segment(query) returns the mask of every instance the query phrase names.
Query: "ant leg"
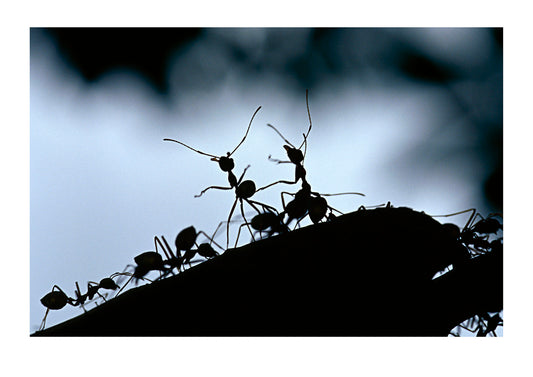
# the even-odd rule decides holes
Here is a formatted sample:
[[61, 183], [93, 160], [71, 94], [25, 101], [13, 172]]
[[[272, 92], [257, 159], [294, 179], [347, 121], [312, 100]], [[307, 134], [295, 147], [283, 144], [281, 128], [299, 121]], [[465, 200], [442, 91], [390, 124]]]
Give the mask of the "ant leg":
[[[254, 242], [255, 242], [255, 238], [247, 220], [244, 213], [243, 205], [243, 201], [241, 199], [240, 201], [240, 205], [241, 213], [245, 222]], [[250, 200], [246, 199], [245, 200], [253, 207], [257, 210], [257, 208], [252, 204]], [[260, 213], [259, 210], [258, 212]]]
[[240, 237], [241, 228], [245, 226], [249, 226], [249, 224], [248, 223], [244, 223], [240, 225], [238, 231], [237, 238], [235, 242], [234, 248], [236, 248], [238, 243], [238, 241]]
[[266, 186], [260, 188], [256, 190], [256, 193], [267, 188], [275, 185], [280, 183], [291, 184], [295, 184], [298, 182], [296, 181], [292, 182], [294, 181], [279, 180], [279, 181], [272, 183]]
[[202, 190], [200, 194], [196, 195], [193, 196], [196, 198], [201, 197], [204, 193], [210, 189], [230, 190], [234, 189], [232, 188], [234, 187], [228, 187], [214, 186], [210, 186], [203, 190]]
[[246, 172], [250, 167], [252, 165], [248, 165], [244, 170], [239, 179], [237, 182], [237, 186], [240, 185], [241, 182], [244, 177], [244, 176]]
[[[200, 230], [201, 231], [198, 231], [197, 235], [202, 234], [207, 238], [210, 240], [210, 244], [213, 243], [222, 250], [224, 250], [219, 244], [215, 242], [213, 238], [208, 235], [204, 232]], [[220, 226], [220, 224], [217, 228], [217, 230], [216, 229], [215, 234], [218, 229]]]
[[45, 315], [43, 319], [39, 328], [39, 332], [40, 331], [44, 330], [47, 316], [50, 310], [51, 309], [47, 308]]
[[236, 198], [232, 206], [228, 217], [227, 224], [227, 243], [226, 250], [229, 246], [229, 227], [231, 219], [231, 217], [234, 211], [235, 207], [237, 203], [238, 198]]

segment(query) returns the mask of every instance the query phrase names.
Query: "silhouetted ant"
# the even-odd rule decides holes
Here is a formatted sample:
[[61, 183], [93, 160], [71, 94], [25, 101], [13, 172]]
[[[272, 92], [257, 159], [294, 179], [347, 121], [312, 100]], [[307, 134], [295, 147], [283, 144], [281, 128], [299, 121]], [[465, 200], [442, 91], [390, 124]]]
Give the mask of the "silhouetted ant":
[[[168, 272], [172, 272], [172, 268], [166, 267], [165, 263], [172, 259], [174, 257], [171, 250], [167, 251], [157, 236], [155, 236], [154, 239], [155, 251], [147, 251], [138, 255], [134, 259], [136, 265], [127, 265], [126, 268], [130, 267], [134, 267], [134, 271], [130, 278], [122, 287], [119, 291], [116, 296], [120, 294], [132, 279], [136, 282], [141, 279], [145, 279], [145, 276], [151, 271], [158, 271], [166, 273]], [[166, 261], [164, 261], [162, 255], [158, 251], [158, 246], [162, 249], [166, 257]], [[129, 275], [125, 271], [120, 274]]]
[[[504, 227], [502, 225], [494, 216], [501, 216], [496, 214], [492, 214], [485, 218], [473, 208], [446, 215], [438, 215], [432, 217], [448, 217], [472, 211], [472, 213], [462, 230], [456, 225], [449, 223], [443, 224], [443, 227], [455, 238], [466, 246], [473, 255], [477, 255], [491, 250], [492, 243], [488, 241], [489, 235], [491, 234], [495, 234]], [[477, 217], [481, 217], [479, 221], [474, 223]]]
[[237, 187], [238, 183], [236, 177], [232, 171], [235, 165], [233, 160], [231, 156], [242, 144], [245, 140], [247, 136], [253, 120], [258, 111], [262, 108], [259, 106], [254, 113], [249, 123], [249, 125], [243, 138], [239, 143], [233, 150], [232, 152], [227, 152], [227, 155], [218, 157], [217, 156], [200, 151], [189, 146], [182, 142], [172, 139], [166, 138], [162, 140], [167, 141], [171, 141], [179, 144], [184, 146], [189, 149], [206, 156], [211, 157], [211, 161], [215, 161], [218, 162], [220, 169], [224, 172], [228, 172], [228, 181], [231, 187], [227, 188], [225, 187], [213, 186], [209, 187], [202, 191], [199, 195], [195, 195], [195, 197], [199, 197], [208, 190], [212, 188], [220, 189], [225, 190], [229, 190]]
[[[280, 180], [258, 189], [257, 192], [265, 189], [279, 183], [296, 184], [301, 179], [303, 182], [306, 178], [306, 171], [303, 165], [307, 147], [307, 139], [312, 127], [312, 124], [308, 101], [308, 90], [306, 90], [306, 103], [309, 120], [309, 127], [307, 133], [302, 135], [304, 139], [301, 145], [297, 148], [286, 139], [273, 125], [269, 124], [266, 125], [272, 128], [288, 145], [283, 146], [287, 153], [289, 161], [284, 161], [271, 158], [270, 154], [268, 158], [272, 161], [279, 163], [291, 163], [295, 165], [295, 181]], [[304, 152], [302, 153], [301, 149], [305, 144]]]
[[[180, 144], [198, 153], [211, 157], [211, 160], [219, 163], [221, 170], [228, 173], [228, 180], [230, 187], [216, 186], [210, 186], [203, 190], [197, 195], [194, 197], [200, 197], [207, 191], [211, 189], [228, 190], [235, 189], [236, 198], [231, 208], [228, 219], [227, 226], [227, 249], [229, 246], [229, 224], [237, 202], [240, 201], [241, 207], [241, 213], [246, 223], [243, 207], [243, 200], [253, 207], [259, 214], [260, 212], [254, 204], [256, 204], [264, 207], [265, 205], [259, 202], [254, 201], [249, 199], [256, 193], [256, 187], [254, 182], [250, 180], [243, 180], [245, 174], [250, 165], [247, 166], [238, 180], [232, 171], [235, 165], [231, 156], [242, 144], [245, 140], [247, 136], [253, 120], [255, 116], [261, 107], [260, 105], [254, 113], [249, 123], [249, 125], [243, 138], [239, 144], [235, 148], [232, 152], [227, 152], [227, 156], [218, 157], [195, 149], [179, 141], [172, 139], [163, 139], [166, 141], [172, 141]], [[251, 230], [249, 229], [251, 234], [253, 235]]]
[[236, 248], [239, 240], [241, 229], [244, 226], [250, 225], [257, 232], [259, 232], [262, 238], [262, 231], [267, 231], [267, 237], [269, 237], [276, 233], [281, 234], [288, 232], [290, 230], [287, 226], [283, 221], [284, 213], [278, 213], [276, 209], [272, 207], [268, 206], [266, 211], [257, 215], [253, 217], [250, 223], [244, 223], [240, 225], [234, 247]]
[[[485, 337], [489, 334], [495, 337], [497, 336], [495, 332], [498, 326], [503, 326], [503, 320], [498, 313], [491, 317], [489, 313], [480, 313], [469, 320], [467, 326], [460, 324], [459, 327], [468, 331], [472, 333], [476, 333], [476, 337]], [[470, 321], [477, 322], [477, 326], [473, 329], [471, 329]]]
[[56, 285], [54, 285], [51, 292], [42, 297], [40, 301], [47, 309], [44, 317], [39, 328], [39, 332], [40, 331], [44, 330], [47, 316], [50, 310], [60, 310], [68, 304], [75, 306], [77, 306], [74, 299], [68, 297], [60, 287]]
[[[217, 227], [214, 233], [211, 237], [201, 230], [197, 232], [193, 226], [186, 228], [179, 232], [176, 238], [175, 243], [178, 253], [184, 251], [182, 263], [191, 265], [191, 261], [197, 253], [198, 254], [208, 260], [220, 254], [212, 248], [211, 243], [213, 243], [222, 250], [225, 250], [213, 240], [219, 228], [222, 224], [222, 221]], [[208, 243], [203, 243], [199, 245], [196, 242], [196, 238], [201, 234], [211, 241]], [[196, 245], [197, 249], [191, 249]]]
[[[295, 218], [297, 221], [295, 228], [304, 217], [308, 214], [313, 224], [317, 223], [327, 216], [328, 209], [330, 212], [329, 218], [335, 218], [334, 211], [342, 215], [343, 213], [334, 208], [329, 206], [324, 196], [355, 195], [365, 196], [364, 194], [356, 192], [351, 192], [331, 194], [322, 194], [312, 191], [311, 187], [307, 181], [303, 179], [302, 183], [302, 187], [297, 193], [282, 192], [281, 197], [284, 211], [288, 216], [287, 222], [284, 224], [289, 225]], [[284, 194], [294, 196], [293, 200], [285, 204]]]

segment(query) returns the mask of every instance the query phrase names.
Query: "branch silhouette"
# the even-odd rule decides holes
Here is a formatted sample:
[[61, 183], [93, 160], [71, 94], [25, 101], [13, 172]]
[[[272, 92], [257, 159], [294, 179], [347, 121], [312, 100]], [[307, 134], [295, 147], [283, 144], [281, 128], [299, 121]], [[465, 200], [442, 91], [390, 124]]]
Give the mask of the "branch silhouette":
[[[468, 257], [463, 246], [434, 218], [405, 207], [357, 211], [273, 237], [266, 238], [226, 252], [174, 276], [132, 289], [75, 318], [36, 333], [31, 336], [447, 336], [454, 327], [477, 313], [501, 311], [503, 307], [503, 256], [501, 248], [473, 258]], [[452, 264], [454, 269], [435, 279], [433, 275]]]

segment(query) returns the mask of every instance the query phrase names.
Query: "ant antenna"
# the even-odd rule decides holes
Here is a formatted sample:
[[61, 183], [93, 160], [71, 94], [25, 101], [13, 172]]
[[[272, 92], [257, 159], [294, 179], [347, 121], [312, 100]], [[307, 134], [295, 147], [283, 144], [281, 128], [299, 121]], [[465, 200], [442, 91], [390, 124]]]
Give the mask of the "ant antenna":
[[[309, 128], [307, 132], [304, 136], [304, 140], [298, 149], [301, 149], [305, 142], [306, 145], [306, 141], [309, 134], [311, 130], [312, 126], [311, 116], [310, 113], [308, 99], [308, 90], [306, 90], [306, 103], [308, 115], [309, 120], [310, 124]], [[305, 152], [304, 155], [305, 157]]]
[[184, 143], [173, 139], [167, 138], [164, 139], [164, 141], [171, 141], [182, 145], [189, 149], [194, 151], [200, 154], [211, 157], [215, 159], [218, 159], [218, 157], [204, 152], [200, 151], [189, 146]]
[[255, 116], [262, 106], [259, 106], [256, 110], [252, 116], [251, 121], [250, 119], [249, 125], [243, 138], [240, 142], [231, 153], [228, 154], [227, 157], [230, 157], [242, 144], [245, 140], [247, 136], [252, 123]]
[[274, 126], [268, 123], [267, 122], [267, 126], [272, 128], [287, 144], [296, 149], [297, 148], [285, 138]]

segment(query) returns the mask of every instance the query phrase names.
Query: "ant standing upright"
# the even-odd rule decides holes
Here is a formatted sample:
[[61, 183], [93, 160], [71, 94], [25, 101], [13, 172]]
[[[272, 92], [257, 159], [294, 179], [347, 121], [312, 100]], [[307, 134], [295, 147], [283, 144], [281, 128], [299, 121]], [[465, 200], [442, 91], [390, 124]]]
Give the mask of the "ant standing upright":
[[[249, 199], [256, 193], [256, 187], [254, 182], [250, 180], [243, 180], [245, 174], [250, 165], [245, 168], [239, 179], [238, 180], [232, 171], [235, 165], [233, 160], [231, 157], [236, 150], [240, 147], [245, 140], [247, 136], [256, 113], [262, 108], [259, 106], [254, 113], [250, 121], [245, 134], [243, 138], [238, 145], [234, 148], [232, 152], [227, 152], [227, 155], [219, 157], [197, 150], [177, 140], [165, 138], [164, 141], [170, 141], [175, 142], [203, 155], [211, 157], [211, 160], [218, 162], [221, 170], [228, 173], [228, 177], [229, 187], [217, 186], [211, 186], [201, 191], [202, 192], [194, 197], [200, 197], [207, 191], [211, 189], [228, 190], [235, 190], [236, 197], [229, 214], [227, 224], [227, 243], [226, 250], [229, 246], [229, 228], [231, 217], [239, 200], [241, 213], [246, 223], [247, 222], [244, 214], [243, 201], [245, 201], [259, 213], [261, 213], [257, 207], [255, 206], [256, 204], [264, 208], [268, 205]], [[248, 228], [253, 238], [253, 233], [249, 227]]]

